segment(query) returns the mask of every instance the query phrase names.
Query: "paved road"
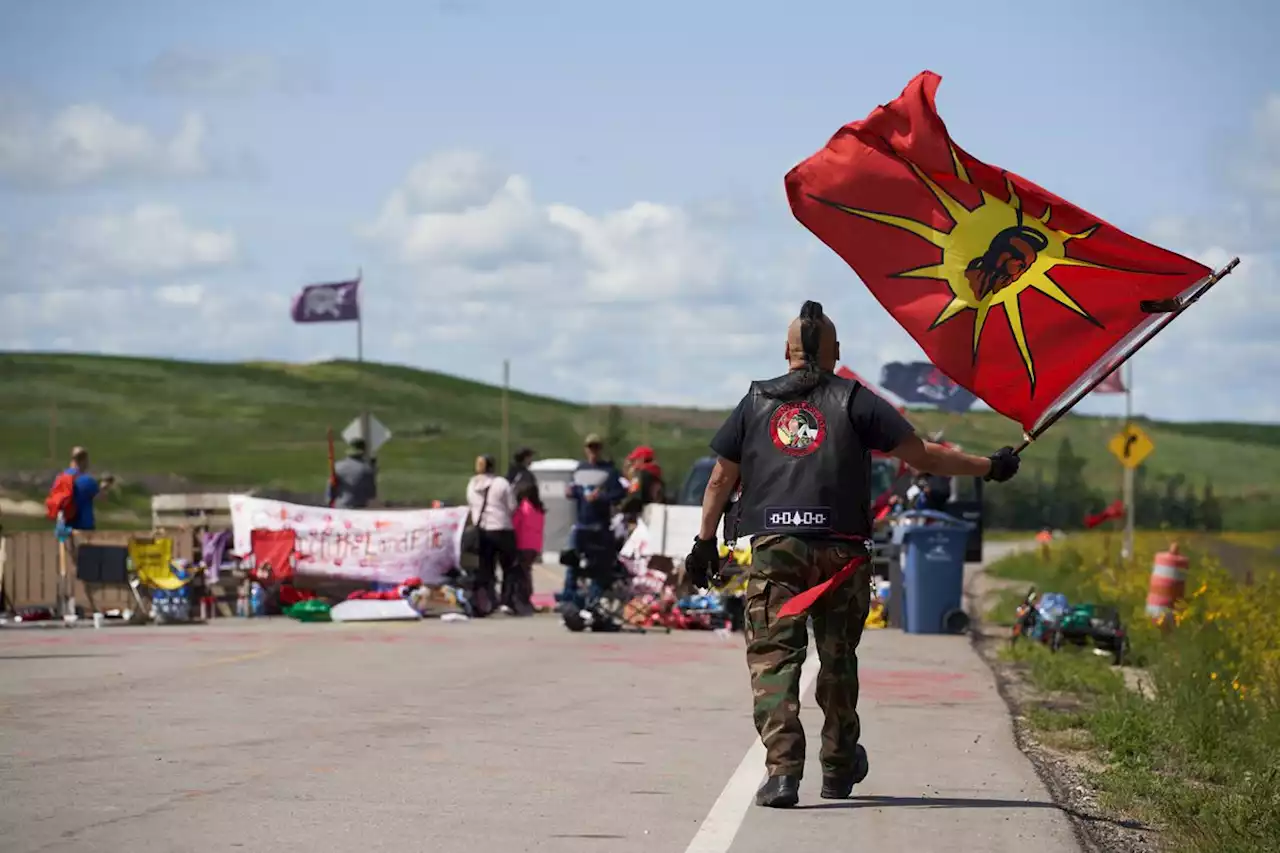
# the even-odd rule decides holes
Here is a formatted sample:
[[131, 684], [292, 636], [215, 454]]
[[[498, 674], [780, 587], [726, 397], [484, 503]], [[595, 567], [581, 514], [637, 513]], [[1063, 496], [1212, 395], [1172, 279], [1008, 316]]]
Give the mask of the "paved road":
[[[722, 853], [830, 851], [874, 843], [879, 850], [1077, 851], [1069, 826], [1013, 743], [1010, 722], [988, 671], [963, 638], [907, 636], [892, 630], [868, 631], [862, 653], [864, 727], [873, 769], [853, 800], [833, 803], [817, 798], [819, 768], [809, 765], [800, 808], [790, 811], [757, 810], [749, 801], [763, 771], [747, 707], [749, 696], [740, 636], [689, 632], [666, 635], [571, 635], [548, 617], [455, 623], [303, 625], [281, 620], [222, 620], [210, 626], [0, 631], [0, 849], [7, 851], [308, 851], [590, 851]], [[811, 743], [816, 744], [818, 720], [809, 695], [805, 708]]]

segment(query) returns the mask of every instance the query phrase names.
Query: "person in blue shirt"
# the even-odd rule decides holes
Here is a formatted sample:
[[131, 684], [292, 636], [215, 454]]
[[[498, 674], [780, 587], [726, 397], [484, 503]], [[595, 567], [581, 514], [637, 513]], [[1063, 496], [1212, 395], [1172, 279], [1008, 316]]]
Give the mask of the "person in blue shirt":
[[[596, 565], [603, 567], [616, 563], [619, 545], [611, 529], [613, 507], [627, 495], [620, 473], [613, 462], [603, 459], [603, 440], [594, 433], [588, 435], [584, 442], [586, 459], [579, 463], [572, 482], [566, 486], [566, 495], [576, 503], [576, 519], [570, 534], [569, 550], [587, 553]], [[559, 597], [562, 602], [577, 601], [577, 568], [570, 564], [566, 568], [564, 589]]]
[[74, 476], [72, 501], [75, 507], [75, 517], [69, 525], [72, 530], [95, 530], [94, 500], [99, 494], [113, 485], [115, 478], [109, 475], [99, 479], [89, 473], [90, 464], [87, 450], [82, 447], [74, 447], [72, 453], [70, 466], [63, 472]]

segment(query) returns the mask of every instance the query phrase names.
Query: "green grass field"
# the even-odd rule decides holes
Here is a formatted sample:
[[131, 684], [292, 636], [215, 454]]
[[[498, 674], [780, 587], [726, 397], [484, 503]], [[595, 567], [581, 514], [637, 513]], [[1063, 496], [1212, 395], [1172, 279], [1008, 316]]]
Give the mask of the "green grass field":
[[[115, 473], [127, 484], [116, 503], [141, 506], [154, 491], [256, 487], [305, 495], [319, 495], [326, 476], [326, 427], [339, 432], [366, 405], [395, 435], [381, 454], [380, 489], [385, 499], [402, 504], [460, 497], [476, 453], [501, 451], [501, 388], [399, 366], [339, 361], [308, 365], [273, 363], [198, 363], [123, 357], [2, 353], [0, 359], [0, 485], [30, 495], [44, 492], [51, 464], [61, 465], [73, 443], [89, 446], [97, 468]], [[1233, 424], [1171, 424], [1143, 421], [1157, 448], [1146, 465], [1152, 478], [1182, 472], [1198, 490], [1209, 478], [1223, 501], [1266, 499], [1280, 481], [1280, 426]], [[619, 458], [642, 439], [655, 447], [673, 485], [679, 483], [692, 460], [707, 453], [707, 442], [726, 412], [628, 407], [613, 433], [624, 440], [610, 450]], [[512, 391], [509, 402], [511, 447], [529, 444], [543, 456], [579, 456], [581, 438], [587, 431], [608, 432], [608, 410]], [[1067, 436], [1087, 463], [1084, 474], [1090, 484], [1118, 494], [1121, 473], [1105, 444], [1120, 424], [1116, 419], [1068, 416], [1024, 454], [1023, 476], [1053, 475], [1058, 444]], [[944, 430], [947, 437], [980, 454], [1019, 441], [1018, 425], [992, 413], [957, 415], [918, 410], [910, 415], [921, 431]]]
[[[1076, 533], [1054, 544], [1047, 557], [1034, 550], [1008, 557], [988, 569], [993, 575], [1021, 582], [1003, 595], [988, 619], [1010, 625], [1015, 603], [1032, 583], [1042, 592], [1063, 592], [1072, 602], [1110, 604], [1121, 612], [1132, 642], [1131, 663], [1144, 668], [1151, 696], [1133, 690], [1109, 660], [1067, 647], [1054, 655], [1045, 646], [1024, 642], [1000, 652], [1002, 659], [1021, 670], [1040, 693], [1029, 702], [1028, 720], [1045, 744], [1086, 757], [1086, 773], [1105, 806], [1165, 828], [1164, 849], [1194, 853], [1274, 851], [1280, 848], [1280, 630], [1273, 616], [1280, 603], [1280, 533], [1250, 535], [1148, 532], [1137, 537], [1133, 562], [1119, 562], [1115, 537]], [[1176, 538], [1190, 561], [1186, 592], [1165, 630], [1155, 627], [1144, 611], [1152, 555]]]

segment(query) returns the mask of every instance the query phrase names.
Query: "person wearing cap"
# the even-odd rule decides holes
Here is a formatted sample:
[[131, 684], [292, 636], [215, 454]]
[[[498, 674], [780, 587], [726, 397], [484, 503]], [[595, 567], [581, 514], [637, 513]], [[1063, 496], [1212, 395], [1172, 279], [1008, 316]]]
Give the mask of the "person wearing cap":
[[632, 515], [639, 515], [649, 503], [665, 503], [665, 487], [661, 467], [657, 464], [654, 449], [648, 446], [642, 445], [636, 447], [627, 457], [624, 464], [624, 473], [629, 482], [627, 493], [620, 507], [623, 512]]
[[[601, 568], [616, 562], [619, 545], [612, 530], [613, 509], [626, 495], [621, 475], [614, 463], [603, 458], [603, 442], [599, 434], [591, 433], [584, 440], [585, 460], [580, 462], [575, 470], [572, 482], [566, 485], [566, 496], [576, 502], [576, 518], [570, 533], [569, 549], [574, 552], [590, 554]], [[565, 583], [559, 598], [563, 604], [577, 599], [577, 574], [575, 566], [566, 566]]]
[[755, 382], [710, 443], [718, 458], [704, 494], [701, 525], [684, 567], [696, 586], [704, 586], [720, 560], [716, 533], [728, 500], [740, 483], [736, 530], [726, 530], [726, 537], [751, 536], [751, 561], [747, 577], [745, 630], [755, 725], [765, 748], [766, 780], [756, 794], [757, 806], [794, 807], [805, 765], [805, 738], [799, 715], [799, 679], [808, 644], [807, 623], [811, 614], [820, 664], [815, 697], [824, 714], [820, 752], [823, 798], [846, 798], [870, 770], [856, 708], [859, 688], [856, 651], [870, 607], [871, 450], [893, 455], [922, 472], [1006, 480], [1018, 471], [1018, 457], [1009, 446], [986, 458], [922, 440], [898, 411], [857, 381], [833, 374], [840, 350], [835, 327], [818, 302], [809, 301], [789, 327], [784, 353], [790, 370], [777, 378]]
[[347, 457], [334, 464], [334, 475], [336, 486], [331, 483], [326, 487], [325, 500], [335, 508], [348, 509], [365, 509], [377, 497], [376, 478], [377, 474], [376, 461], [369, 461], [366, 457], [366, 444], [362, 438], [356, 438], [348, 443]]

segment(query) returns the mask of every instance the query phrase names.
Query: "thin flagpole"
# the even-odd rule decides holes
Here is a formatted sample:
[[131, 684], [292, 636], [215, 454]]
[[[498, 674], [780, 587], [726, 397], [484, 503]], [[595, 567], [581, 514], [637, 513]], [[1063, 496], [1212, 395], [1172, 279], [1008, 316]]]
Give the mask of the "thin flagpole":
[[[1135, 479], [1135, 471], [1133, 467], [1125, 465], [1123, 473], [1123, 498], [1125, 509], [1125, 523], [1122, 550], [1122, 559], [1129, 560], [1133, 555], [1135, 515], [1134, 497]], [[1133, 372], [1132, 361], [1126, 364], [1127, 371], [1126, 384], [1125, 428], [1126, 434], [1132, 424], [1133, 412]]]
[[368, 405], [368, 383], [364, 381], [363, 356], [363, 308], [360, 284], [362, 284], [362, 268], [358, 267], [356, 295], [357, 321], [357, 358], [359, 379], [361, 387], [360, 391], [361, 407], [361, 435], [366, 445], [366, 452], [372, 454]]
[[1024, 439], [1014, 452], [1019, 454], [1090, 393], [1110, 374], [1124, 365], [1144, 346], [1169, 324], [1203, 296], [1213, 285], [1232, 272], [1239, 262], [1238, 256], [1223, 268], [1204, 278], [1191, 294], [1185, 297], [1151, 302], [1143, 301], [1142, 308], [1149, 313], [1165, 315], [1141, 334], [1137, 343], [1112, 370], [1102, 374], [1092, 382], [1074, 394], [1072, 398], [1043, 424], [1035, 428], [1032, 432], [1024, 434]]
[[[358, 285], [356, 291], [357, 325], [357, 358], [358, 364], [363, 365], [363, 336], [362, 332], [363, 322], [363, 310], [359, 287]], [[362, 282], [362, 272], [358, 269], [357, 280], [357, 285]]]

